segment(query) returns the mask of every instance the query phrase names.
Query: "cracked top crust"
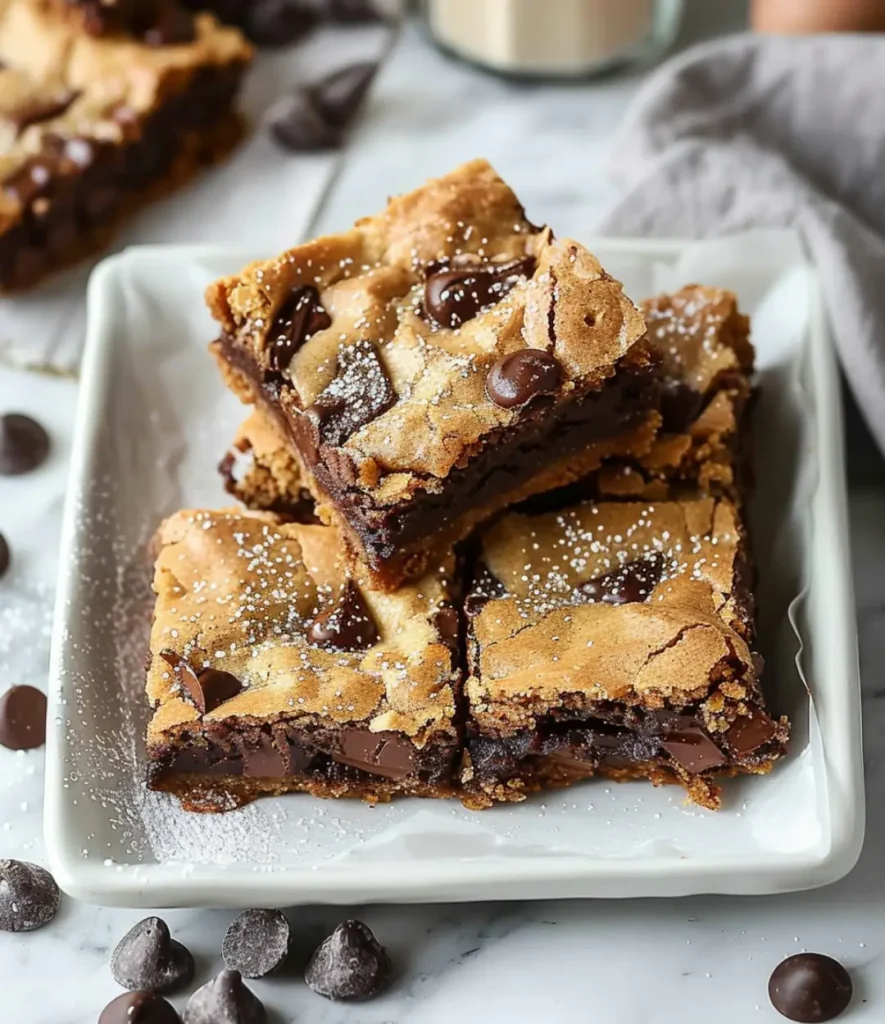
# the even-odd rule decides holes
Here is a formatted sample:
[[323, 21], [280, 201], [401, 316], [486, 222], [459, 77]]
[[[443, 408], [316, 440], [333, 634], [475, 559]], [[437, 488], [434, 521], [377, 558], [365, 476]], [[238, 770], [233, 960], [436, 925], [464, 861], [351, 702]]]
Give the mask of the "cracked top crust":
[[[533, 227], [512, 191], [486, 162], [477, 159], [407, 195], [393, 199], [380, 215], [359, 221], [351, 231], [315, 240], [211, 285], [206, 296], [212, 314], [233, 344], [245, 350], [262, 373], [281, 372], [280, 403], [297, 414], [311, 407], [341, 371], [342, 351], [353, 345], [368, 349], [390, 391], [337, 445], [354, 468], [353, 479], [381, 505], [407, 500], [416, 488], [435, 489], [453, 468], [465, 464], [489, 435], [519, 423], [527, 407], [496, 404], [486, 390], [490, 370], [501, 358], [528, 347], [553, 355], [559, 366], [558, 384], [544, 392], [558, 402], [600, 387], [644, 335], [643, 316], [590, 253], [576, 242], [555, 240], [550, 230]], [[325, 316], [318, 329], [299, 338], [287, 366], [273, 362], [279, 312], [294, 290], [312, 285]], [[475, 300], [468, 316], [440, 316], [432, 302], [429, 277], [468, 270], [501, 274], [507, 280], [479, 294], [471, 283], [453, 298]]]
[[480, 556], [487, 571], [467, 600], [477, 609], [472, 616], [472, 663], [467, 693], [477, 715], [500, 701], [510, 717], [562, 706], [563, 694], [576, 694], [585, 700], [608, 700], [652, 706], [682, 706], [705, 698], [722, 680], [735, 679], [753, 689], [757, 675], [745, 637], [750, 629], [740, 595], [742, 532], [735, 507], [726, 500], [702, 499], [654, 504], [635, 502], [587, 504], [539, 516], [509, 514], [487, 533]]
[[[328, 721], [335, 724], [359, 722], [373, 731], [395, 730], [410, 736], [419, 747], [440, 732], [451, 731], [457, 675], [439, 614], [448, 615], [448, 565], [391, 594], [373, 592], [348, 575], [341, 561], [342, 543], [334, 530], [325, 526], [286, 524], [271, 514], [224, 509], [215, 511], [184, 510], [167, 519], [159, 529], [154, 584], [157, 600], [151, 636], [151, 659], [146, 690], [154, 712], [148, 731], [148, 744], [161, 744], [178, 730], [233, 719]], [[181, 672], [195, 679], [209, 669], [235, 677], [234, 695], [203, 711], [193, 697]], [[347, 600], [360, 617], [356, 641], [328, 644], [330, 614]]]

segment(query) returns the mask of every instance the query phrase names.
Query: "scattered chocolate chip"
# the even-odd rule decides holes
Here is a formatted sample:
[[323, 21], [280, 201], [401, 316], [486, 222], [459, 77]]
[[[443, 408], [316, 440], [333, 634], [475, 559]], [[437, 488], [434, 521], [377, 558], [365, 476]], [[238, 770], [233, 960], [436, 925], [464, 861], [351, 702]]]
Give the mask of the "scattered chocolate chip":
[[662, 381], [660, 391], [660, 410], [663, 421], [662, 430], [666, 433], [684, 433], [698, 417], [703, 406], [703, 395], [683, 381], [676, 379]]
[[150, 991], [127, 992], [112, 1000], [101, 1013], [98, 1024], [181, 1024], [178, 1013], [166, 1000]]
[[239, 679], [230, 673], [214, 669], [195, 670], [185, 658], [170, 649], [160, 650], [160, 657], [172, 667], [175, 677], [201, 715], [211, 712], [224, 703], [234, 698], [242, 691], [243, 687]]
[[348, 580], [342, 587], [335, 603], [317, 615], [308, 628], [307, 637], [314, 644], [336, 650], [358, 650], [367, 649], [377, 642], [379, 636], [376, 625], [361, 593], [354, 583]]
[[806, 1024], [818, 1024], [835, 1019], [847, 1008], [852, 998], [853, 988], [851, 979], [845, 968], [837, 961], [829, 956], [813, 953], [800, 953], [787, 958], [776, 967], [771, 976], [768, 989], [770, 1000], [775, 1009], [788, 1019]]
[[487, 378], [486, 389], [489, 399], [500, 407], [507, 409], [524, 405], [537, 396], [554, 392], [560, 384], [562, 368], [554, 356], [541, 349], [523, 349], [502, 358], [493, 365]]
[[278, 910], [255, 909], [245, 911], [238, 915], [230, 925], [223, 940], [222, 955], [227, 968], [239, 971], [242, 976], [252, 979], [264, 977], [281, 966], [288, 954], [290, 941], [290, 925], [284, 914]]
[[411, 774], [416, 769], [416, 749], [411, 742], [395, 733], [372, 733], [363, 729], [345, 729], [339, 733], [340, 751], [333, 756], [337, 762], [395, 781], [399, 781]]
[[659, 552], [652, 552], [647, 556], [633, 561], [614, 571], [586, 582], [580, 588], [580, 592], [589, 603], [601, 602], [614, 605], [643, 602], [648, 599], [661, 579], [664, 571], [665, 561]]
[[188, 44], [194, 41], [196, 37], [195, 23], [193, 15], [180, 7], [174, 6], [163, 10], [155, 24], [145, 30], [142, 37], [145, 44], [151, 47], [159, 47]]
[[0, 533], [0, 579], [6, 574], [10, 566], [11, 560], [11, 555], [8, 543], [2, 533]]
[[239, 972], [235, 970], [223, 970], [211, 981], [197, 990], [188, 1002], [183, 1015], [183, 1024], [266, 1024], [266, 1012], [262, 1003], [243, 982]]
[[43, 427], [29, 416], [15, 413], [0, 415], [0, 475], [20, 475], [36, 469], [46, 460], [49, 450], [49, 438]]
[[725, 734], [726, 740], [738, 755], [745, 755], [751, 753], [766, 744], [774, 736], [777, 727], [770, 717], [763, 712], [758, 710], [751, 716], [743, 716], [735, 720]]
[[302, 0], [251, 0], [245, 15], [244, 30], [247, 36], [259, 46], [270, 47], [280, 47], [292, 44], [307, 34], [316, 25], [317, 15], [305, 6]]
[[33, 931], [46, 925], [56, 916], [60, 902], [60, 891], [52, 876], [44, 869], [34, 864], [7, 859], [0, 861], [0, 930], [10, 932]]
[[316, 333], [331, 326], [331, 319], [321, 304], [317, 289], [311, 285], [299, 285], [294, 288], [279, 310], [268, 334], [268, 355], [271, 368], [279, 373], [287, 370], [294, 356], [304, 343]]
[[377, 62], [359, 62], [339, 69], [310, 84], [308, 91], [315, 104], [329, 122], [338, 129], [343, 129], [350, 121], [360, 106], [378, 67]]
[[273, 137], [283, 148], [295, 152], [313, 152], [334, 149], [342, 143], [342, 131], [328, 120], [308, 91], [302, 89], [286, 97], [281, 103], [270, 125], [270, 130]]
[[366, 339], [339, 348], [338, 357], [337, 376], [321, 393], [305, 413], [314, 434], [317, 448], [320, 443], [335, 447], [343, 445], [353, 434], [389, 409], [396, 402], [396, 394], [374, 344]]
[[13, 750], [29, 750], [38, 748], [45, 743], [46, 731], [47, 699], [42, 691], [27, 685], [20, 685], [12, 687], [0, 696], [0, 745]]
[[442, 327], [456, 329], [486, 308], [502, 300], [520, 280], [533, 275], [536, 263], [533, 257], [525, 257], [500, 264], [471, 262], [466, 265], [447, 266], [429, 271], [424, 290], [424, 307], [434, 322]]
[[339, 925], [332, 934], [315, 950], [305, 971], [305, 979], [309, 987], [318, 994], [336, 1001], [371, 999], [388, 986], [391, 976], [391, 964], [385, 949], [378, 943], [370, 929], [360, 921], [348, 920]]
[[186, 947], [171, 938], [167, 924], [159, 917], [149, 917], [136, 924], [124, 937], [113, 952], [110, 966], [114, 979], [123, 987], [134, 991], [144, 989], [159, 992], [164, 992], [186, 984], [192, 980], [195, 968], [193, 957]]
[[695, 718], [689, 715], [668, 714], [662, 723], [662, 734], [661, 747], [690, 774], [698, 774], [708, 769], [718, 767], [727, 763], [727, 758], [707, 734]]

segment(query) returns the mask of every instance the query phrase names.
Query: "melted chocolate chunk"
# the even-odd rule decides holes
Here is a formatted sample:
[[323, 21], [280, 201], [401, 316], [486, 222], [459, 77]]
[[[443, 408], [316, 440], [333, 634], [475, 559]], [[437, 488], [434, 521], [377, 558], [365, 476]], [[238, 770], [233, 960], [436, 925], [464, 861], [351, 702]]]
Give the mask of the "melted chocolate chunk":
[[201, 714], [209, 713], [221, 705], [237, 696], [243, 689], [242, 682], [230, 673], [210, 668], [197, 672], [186, 659], [171, 650], [160, 650], [160, 657], [172, 667], [176, 679], [182, 687], [182, 692], [188, 695], [194, 705]]
[[60, 891], [52, 876], [44, 869], [34, 864], [12, 860], [0, 860], [0, 930], [10, 932], [33, 931], [46, 925], [56, 916], [60, 902]]
[[370, 929], [360, 921], [349, 920], [344, 922], [315, 950], [305, 971], [305, 979], [309, 987], [318, 994], [336, 1001], [368, 1000], [388, 987], [391, 976], [391, 964], [385, 949], [378, 943]]
[[770, 717], [762, 711], [757, 710], [753, 716], [743, 716], [736, 719], [725, 734], [726, 740], [737, 754], [743, 756], [751, 753], [768, 743], [775, 734], [777, 727]]
[[12, 687], [0, 696], [0, 745], [13, 750], [29, 750], [38, 748], [45, 743], [46, 732], [47, 698], [42, 691], [27, 685], [21, 685]]
[[0, 580], [7, 572], [11, 563], [11, 555], [8, 543], [2, 533], [0, 533]]
[[278, 910], [255, 909], [245, 911], [237, 916], [227, 929], [222, 946], [222, 956], [228, 968], [239, 971], [242, 976], [251, 979], [264, 977], [280, 967], [288, 955], [290, 940], [290, 925], [284, 914]]
[[340, 735], [340, 752], [334, 756], [336, 761], [391, 780], [399, 781], [411, 774], [417, 767], [416, 749], [411, 742], [395, 733], [373, 733], [360, 729], [343, 729]]
[[316, 333], [331, 326], [331, 319], [321, 304], [317, 289], [311, 285], [295, 286], [277, 314], [268, 336], [268, 355], [271, 368], [279, 373], [287, 370], [294, 356], [304, 343]]
[[194, 976], [195, 966], [192, 955], [184, 945], [172, 939], [167, 924], [159, 917], [149, 917], [136, 924], [122, 939], [112, 954], [110, 966], [114, 979], [123, 987], [132, 991], [145, 990], [164, 992], [189, 983]]
[[0, 416], [0, 475], [20, 475], [36, 469], [47, 459], [50, 445], [49, 438], [44, 428], [32, 418], [23, 414], [10, 413]]
[[661, 747], [690, 774], [698, 774], [708, 769], [722, 766], [727, 763], [727, 758], [707, 734], [701, 725], [692, 715], [666, 715], [662, 723], [662, 732]]
[[284, 753], [277, 745], [274, 738], [265, 734], [261, 734], [257, 745], [249, 745], [243, 748], [243, 775], [252, 778], [283, 778], [290, 774], [290, 760], [288, 752]]
[[336, 650], [358, 650], [367, 649], [377, 642], [379, 636], [376, 625], [361, 593], [354, 583], [348, 580], [342, 587], [337, 600], [334, 604], [316, 616], [307, 631], [307, 638], [314, 644]]
[[254, 993], [243, 983], [240, 973], [235, 970], [223, 970], [211, 981], [197, 990], [188, 1002], [183, 1015], [183, 1024], [265, 1024], [267, 1018], [264, 1006]]
[[181, 1024], [178, 1013], [166, 1000], [150, 991], [127, 992], [115, 998], [101, 1013], [98, 1024]]
[[431, 319], [440, 327], [456, 329], [488, 307], [500, 301], [522, 280], [533, 275], [536, 264], [534, 258], [529, 256], [503, 263], [471, 263], [467, 265], [446, 267], [431, 270], [427, 278], [424, 291], [424, 306]]
[[159, 47], [188, 44], [194, 41], [196, 37], [196, 29], [193, 15], [180, 7], [170, 7], [163, 10], [156, 22], [144, 31], [142, 37], [144, 42], [151, 47]]
[[317, 443], [337, 447], [343, 445], [353, 434], [389, 409], [396, 402], [396, 395], [376, 348], [371, 341], [361, 340], [339, 349], [337, 375], [305, 413], [311, 425]]
[[621, 568], [591, 580], [581, 585], [580, 592], [588, 603], [601, 602], [614, 605], [633, 603], [642, 603], [648, 599], [661, 579], [664, 571], [665, 561], [661, 553], [653, 552], [647, 557], [638, 559], [626, 564]]
[[460, 621], [457, 609], [448, 602], [440, 605], [434, 617], [434, 626], [442, 643], [448, 647], [454, 656], [458, 656], [459, 650]]
[[251, 0], [244, 18], [244, 31], [251, 40], [260, 46], [269, 47], [282, 47], [292, 44], [308, 33], [317, 23], [317, 15], [299, 0]]
[[505, 409], [523, 406], [539, 395], [552, 393], [557, 390], [562, 376], [561, 366], [554, 356], [541, 349], [524, 349], [503, 357], [492, 366], [486, 382], [486, 392], [491, 401]]
[[360, 106], [378, 68], [377, 62], [359, 62], [339, 69], [311, 84], [308, 91], [314, 103], [329, 123], [338, 129], [342, 129], [349, 123]]
[[660, 391], [660, 411], [663, 419], [662, 432], [667, 433], [684, 433], [699, 416], [703, 406], [704, 396], [683, 381], [675, 379], [668, 379], [661, 382]]
[[853, 992], [852, 981], [846, 969], [837, 961], [829, 956], [813, 953], [800, 953], [786, 959], [777, 966], [771, 976], [768, 987], [769, 997], [774, 1008], [788, 1019], [806, 1024], [818, 1024], [835, 1019], [849, 1006]]

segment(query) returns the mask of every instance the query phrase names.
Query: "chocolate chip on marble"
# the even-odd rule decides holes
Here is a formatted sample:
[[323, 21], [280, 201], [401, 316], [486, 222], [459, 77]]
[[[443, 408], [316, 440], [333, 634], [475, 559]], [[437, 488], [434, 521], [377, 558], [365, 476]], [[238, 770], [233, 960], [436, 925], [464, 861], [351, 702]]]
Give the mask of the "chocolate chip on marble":
[[508, 409], [524, 405], [539, 395], [555, 392], [559, 385], [562, 374], [561, 366], [553, 355], [541, 349], [523, 349], [501, 358], [492, 367], [486, 380], [486, 391], [492, 402], [503, 408]]
[[584, 583], [580, 588], [582, 596], [590, 603], [600, 602], [616, 605], [644, 602], [649, 598], [662, 577], [666, 562], [659, 552], [652, 552], [647, 556], [628, 563], [618, 569]]
[[183, 657], [170, 649], [164, 649], [159, 652], [161, 658], [172, 667], [175, 677], [201, 715], [211, 712], [224, 703], [234, 698], [242, 691], [243, 687], [239, 679], [230, 673], [210, 668], [198, 671]]
[[166, 46], [187, 44], [193, 42], [196, 37], [196, 29], [193, 15], [184, 9], [177, 7], [168, 7], [163, 10], [156, 22], [144, 32], [142, 38], [146, 45], [157, 48]]
[[338, 926], [335, 930], [314, 952], [305, 971], [305, 979], [309, 987], [318, 994], [335, 1001], [353, 1001], [370, 999], [382, 991], [389, 985], [392, 969], [387, 952], [377, 941], [370, 929], [358, 920], [347, 920]]
[[44, 869], [34, 864], [9, 859], [0, 861], [0, 930], [11, 932], [32, 931], [40, 928], [52, 921], [58, 911], [60, 900], [60, 891], [52, 876]]
[[353, 434], [389, 409], [396, 401], [397, 396], [374, 344], [366, 339], [339, 348], [336, 378], [324, 389], [305, 413], [312, 430], [316, 445], [323, 444], [335, 447], [343, 445]]
[[304, 343], [316, 333], [331, 326], [331, 319], [320, 302], [318, 290], [313, 285], [299, 285], [293, 289], [277, 313], [268, 335], [268, 356], [271, 368], [279, 372], [287, 370], [294, 356]]
[[768, 989], [770, 1000], [775, 1009], [784, 1016], [801, 1024], [818, 1024], [835, 1019], [849, 1006], [853, 992], [852, 981], [846, 969], [836, 960], [826, 955], [813, 953], [800, 953], [787, 958], [777, 966], [770, 977]]
[[308, 91], [317, 106], [331, 124], [341, 130], [349, 123], [361, 104], [378, 67], [377, 62], [356, 62], [337, 70], [310, 84]]
[[27, 685], [19, 685], [12, 687], [0, 696], [0, 745], [13, 750], [30, 750], [38, 748], [45, 743], [46, 731], [47, 699], [42, 691]]
[[428, 273], [424, 291], [424, 307], [434, 322], [441, 327], [455, 329], [473, 318], [484, 309], [502, 300], [516, 285], [519, 281], [533, 275], [536, 264], [535, 258], [528, 256], [498, 264], [469, 262], [463, 265], [445, 265]]
[[317, 14], [307, 7], [302, 0], [252, 0], [245, 15], [244, 30], [247, 36], [260, 47], [280, 47], [292, 44], [307, 34], [317, 23]]
[[291, 935], [289, 922], [280, 910], [254, 909], [245, 911], [238, 915], [230, 925], [223, 939], [222, 956], [228, 968], [239, 971], [242, 976], [252, 979], [266, 976], [281, 966], [288, 954]]
[[157, 917], [149, 917], [136, 924], [124, 937], [113, 952], [110, 966], [114, 979], [123, 987], [134, 991], [142, 989], [164, 992], [186, 984], [192, 980], [195, 968], [193, 957], [185, 946], [172, 938], [165, 922]]
[[20, 475], [38, 468], [47, 458], [50, 445], [49, 438], [44, 428], [29, 416], [15, 413], [8, 413], [0, 416], [0, 475]]
[[181, 1024], [179, 1016], [173, 1007], [162, 997], [150, 991], [127, 992], [112, 1000], [101, 1013], [98, 1024]]
[[307, 635], [309, 641], [319, 646], [339, 650], [362, 650], [371, 647], [380, 637], [371, 613], [359, 589], [352, 581], [348, 580], [342, 587], [335, 603], [317, 615], [308, 628]]
[[9, 546], [4, 535], [0, 532], [0, 579], [4, 576], [9, 569], [11, 561], [11, 555]]
[[183, 1024], [266, 1024], [266, 1010], [258, 998], [243, 982], [238, 970], [223, 970], [211, 981], [197, 990], [188, 1002], [183, 1015]]

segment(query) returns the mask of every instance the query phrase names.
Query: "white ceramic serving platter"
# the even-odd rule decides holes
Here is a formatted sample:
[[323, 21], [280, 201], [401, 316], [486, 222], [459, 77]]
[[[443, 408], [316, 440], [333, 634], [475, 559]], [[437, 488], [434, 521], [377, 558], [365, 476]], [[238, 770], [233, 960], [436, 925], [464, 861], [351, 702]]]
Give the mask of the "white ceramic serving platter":
[[182, 506], [229, 504], [214, 469], [245, 410], [225, 391], [205, 347], [214, 330], [201, 300], [207, 282], [244, 264], [252, 255], [212, 247], [132, 248], [102, 264], [89, 288], [89, 327], [64, 528], [51, 666], [45, 833], [51, 867], [63, 889], [82, 900], [127, 906], [264, 905], [517, 898], [666, 896], [705, 892], [770, 893], [822, 885], [843, 876], [855, 863], [864, 834], [859, 684], [848, 549], [839, 382], [815, 278], [792, 234], [769, 232], [706, 243], [587, 240], [634, 298], [693, 280], [733, 287], [753, 319], [763, 393], [756, 412], [757, 491], [751, 516], [759, 579], [760, 631], [771, 701], [795, 721], [790, 755], [770, 776], [731, 781], [718, 815], [685, 804], [679, 788], [595, 781], [477, 814], [455, 802], [410, 800], [372, 808], [357, 802], [323, 802], [301, 794], [260, 802], [226, 815], [187, 815], [169, 796], [145, 792], [143, 664], [150, 612], [148, 542], [161, 517]]

